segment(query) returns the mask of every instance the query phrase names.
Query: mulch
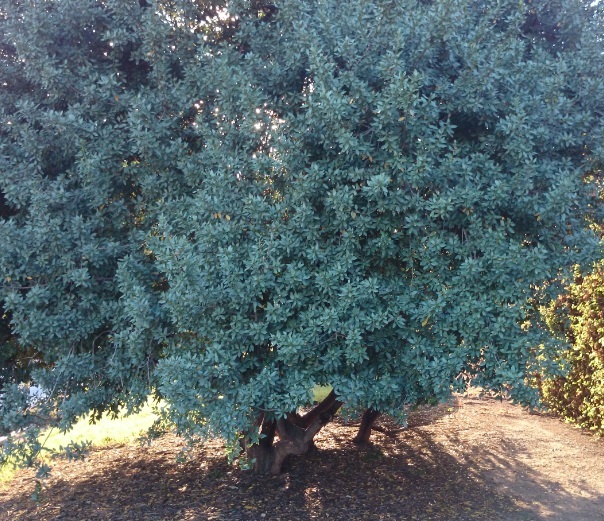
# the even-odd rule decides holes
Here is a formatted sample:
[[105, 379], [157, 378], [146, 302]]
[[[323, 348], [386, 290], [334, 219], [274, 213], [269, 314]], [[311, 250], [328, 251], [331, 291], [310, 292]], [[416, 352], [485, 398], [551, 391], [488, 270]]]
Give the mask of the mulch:
[[148, 446], [132, 444], [94, 449], [85, 461], [58, 461], [44, 487], [42, 500], [37, 503], [29, 499], [34, 485], [34, 475], [24, 470], [4, 489], [0, 488], [0, 521], [109, 520], [113, 521], [206, 520], [387, 520], [463, 520], [514, 521], [539, 519], [531, 507], [495, 482], [469, 454], [459, 457], [460, 446], [453, 447], [443, 441], [442, 433], [454, 427], [459, 408], [449, 405], [412, 412], [407, 430], [398, 430], [386, 420], [381, 420], [382, 432], [374, 432], [372, 445], [358, 446], [351, 442], [358, 427], [337, 420], [323, 429], [315, 439], [317, 449], [302, 457], [292, 457], [286, 461], [283, 474], [276, 476], [258, 476], [229, 465], [219, 442], [209, 442], [196, 449], [190, 460], [184, 463], [177, 463], [177, 458], [184, 446], [182, 440], [172, 435], [167, 435]]

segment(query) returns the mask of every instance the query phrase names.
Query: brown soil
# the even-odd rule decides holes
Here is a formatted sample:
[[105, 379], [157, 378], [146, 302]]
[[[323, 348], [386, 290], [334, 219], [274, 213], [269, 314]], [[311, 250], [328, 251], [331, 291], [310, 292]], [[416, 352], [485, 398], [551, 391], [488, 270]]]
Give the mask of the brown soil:
[[[199, 449], [190, 463], [175, 463], [183, 442], [169, 435], [149, 446], [129, 445], [95, 449], [85, 461], [57, 463], [45, 489], [45, 498], [39, 505], [28, 499], [33, 488], [33, 474], [23, 470], [10, 484], [0, 488], [0, 521], [95, 520], [119, 521], [130, 520], [324, 520], [452, 520], [520, 521], [539, 520], [604, 521], [604, 440], [597, 439], [554, 418], [529, 413], [516, 406], [472, 393], [449, 406], [445, 405], [412, 413], [407, 430], [373, 434], [373, 446], [352, 445], [356, 426], [334, 421], [316, 437], [317, 451], [287, 461], [284, 474], [276, 477], [257, 476], [228, 466], [218, 443], [208, 443]], [[384, 430], [396, 428], [384, 421], [378, 423]]]

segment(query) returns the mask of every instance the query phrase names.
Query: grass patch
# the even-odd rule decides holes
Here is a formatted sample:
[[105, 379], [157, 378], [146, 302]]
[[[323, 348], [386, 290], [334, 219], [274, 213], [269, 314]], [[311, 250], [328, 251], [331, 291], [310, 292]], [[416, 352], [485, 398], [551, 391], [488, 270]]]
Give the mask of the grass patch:
[[316, 385], [313, 390], [313, 400], [318, 403], [319, 403], [325, 399], [329, 394], [332, 390], [332, 386], [324, 386]]
[[0, 466], [0, 484], [5, 483], [11, 481], [15, 473], [15, 469], [9, 464], [5, 464], [5, 465]]
[[[90, 442], [95, 447], [126, 443], [134, 440], [146, 432], [156, 419], [151, 406], [147, 404], [139, 413], [116, 419], [104, 417], [95, 424], [90, 424], [90, 415], [83, 416], [69, 431], [62, 433], [56, 429], [47, 430], [42, 432], [39, 438], [41, 442], [45, 442], [44, 446], [51, 451], [56, 451], [72, 443]], [[16, 471], [9, 463], [0, 467], [0, 483], [10, 481], [14, 476]], [[49, 458], [43, 455], [43, 459]]]
[[95, 424], [90, 424], [90, 417], [86, 416], [80, 419], [71, 430], [64, 433], [56, 431], [42, 433], [42, 439], [49, 436], [45, 446], [52, 450], [56, 450], [73, 442], [79, 443], [89, 441], [95, 446], [100, 446], [127, 442], [137, 438], [148, 430], [157, 417], [153, 412], [151, 406], [146, 405], [139, 413], [116, 419], [104, 417]]

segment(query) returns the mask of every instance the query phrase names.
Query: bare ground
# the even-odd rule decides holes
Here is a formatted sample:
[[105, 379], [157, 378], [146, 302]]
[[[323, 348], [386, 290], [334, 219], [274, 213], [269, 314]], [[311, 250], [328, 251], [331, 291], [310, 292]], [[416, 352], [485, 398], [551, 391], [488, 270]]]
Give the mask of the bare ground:
[[[38, 505], [29, 499], [33, 484], [33, 474], [24, 470], [9, 484], [0, 489], [0, 521], [101, 520], [113, 521], [206, 520], [391, 520], [582, 521], [604, 521], [604, 441], [547, 416], [531, 414], [514, 405], [472, 393], [452, 405], [418, 411], [411, 416], [408, 429], [394, 433], [374, 432], [372, 446], [359, 447], [351, 443], [357, 426], [333, 422], [316, 437], [317, 451], [288, 461], [282, 476], [262, 478], [228, 466], [217, 442], [204, 445], [186, 465], [174, 461], [182, 446], [181, 440], [169, 435], [147, 448], [135, 444], [95, 449], [84, 462], [58, 462], [45, 489], [45, 499]], [[395, 429], [385, 421], [381, 427]]]

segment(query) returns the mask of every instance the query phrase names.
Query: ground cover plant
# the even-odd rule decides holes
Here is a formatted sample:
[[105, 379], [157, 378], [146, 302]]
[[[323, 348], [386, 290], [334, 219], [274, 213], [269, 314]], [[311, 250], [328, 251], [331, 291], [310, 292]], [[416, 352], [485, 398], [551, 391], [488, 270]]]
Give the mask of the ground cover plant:
[[[1, 158], [0, 291], [3, 313], [1, 428], [6, 432], [54, 423], [65, 429], [81, 415], [137, 411], [151, 394], [165, 402], [156, 431], [171, 425], [189, 438], [221, 436], [232, 454], [261, 472], [278, 473], [287, 455], [305, 453], [322, 427], [343, 407], [363, 417], [355, 440], [368, 441], [375, 418], [384, 413], [402, 421], [408, 409], [422, 403], [443, 401], [472, 383], [524, 403], [534, 403], [537, 394], [527, 377], [557, 372], [560, 341], [550, 336], [539, 314], [540, 306], [558, 293], [561, 281], [575, 263], [587, 266], [600, 254], [599, 240], [587, 224], [599, 218], [600, 167], [604, 153], [602, 7], [573, 0], [518, 2], [375, 0], [275, 2], [247, 1], [1, 0], [0, 5]], [[38, 453], [36, 429], [28, 429], [24, 441], [9, 437], [5, 450], [31, 463]], [[307, 412], [315, 385], [331, 386], [332, 392]], [[38, 384], [47, 393], [32, 403], [22, 382]]]

